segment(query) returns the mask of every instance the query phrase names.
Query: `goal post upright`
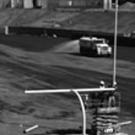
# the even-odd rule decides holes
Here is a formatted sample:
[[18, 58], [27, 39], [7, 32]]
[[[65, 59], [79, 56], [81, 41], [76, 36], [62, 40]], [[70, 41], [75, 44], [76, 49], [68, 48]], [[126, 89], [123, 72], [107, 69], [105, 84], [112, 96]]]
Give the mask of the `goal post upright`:
[[114, 50], [113, 63], [113, 86], [114, 88], [117, 84], [116, 77], [117, 72], [115, 71], [117, 71], [116, 66], [117, 68], [117, 42], [118, 28], [118, 0], [115, 0], [115, 22], [114, 26], [115, 24], [114, 29]]

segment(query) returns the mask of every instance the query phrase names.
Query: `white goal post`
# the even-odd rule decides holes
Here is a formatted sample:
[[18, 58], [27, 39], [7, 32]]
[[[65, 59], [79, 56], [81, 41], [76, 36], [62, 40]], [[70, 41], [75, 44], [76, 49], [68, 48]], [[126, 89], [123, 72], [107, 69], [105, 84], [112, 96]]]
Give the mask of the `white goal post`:
[[105, 92], [110, 91], [114, 91], [117, 89], [112, 87], [110, 88], [103, 87], [101, 88], [80, 88], [76, 89], [78, 88], [64, 89], [51, 89], [37, 90], [25, 90], [25, 93], [28, 94], [36, 94], [51, 93], [68, 93], [73, 91], [73, 90], [81, 93], [86, 92], [103, 92], [107, 91]]
[[85, 106], [83, 102], [83, 100], [80, 94], [80, 93], [87, 92], [100, 92], [111, 91], [115, 91], [116, 89], [112, 87], [112, 88], [101, 87], [99, 88], [85, 88], [75, 89], [77, 88], [73, 89], [54, 89], [38, 90], [25, 90], [25, 94], [43, 94], [47, 93], [45, 94], [49, 93], [47, 94], [52, 93], [68, 93], [73, 92], [77, 97], [79, 101], [81, 107], [82, 115], [82, 123], [83, 127], [82, 132], [83, 135], [87, 135], [86, 130], [86, 113]]

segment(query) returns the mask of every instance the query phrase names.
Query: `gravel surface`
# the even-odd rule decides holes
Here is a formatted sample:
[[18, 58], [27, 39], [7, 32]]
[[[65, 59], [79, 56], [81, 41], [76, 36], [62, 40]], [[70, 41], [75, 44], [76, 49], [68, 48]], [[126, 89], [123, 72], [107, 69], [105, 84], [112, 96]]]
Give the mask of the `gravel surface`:
[[[24, 94], [24, 90], [29, 89], [71, 88], [90, 87], [98, 87], [100, 80], [104, 80], [110, 85], [112, 78], [111, 74], [112, 72], [112, 59], [110, 58], [87, 57], [78, 55], [78, 50], [77, 41], [71, 41], [68, 39], [58, 39], [23, 36], [21, 37], [17, 36], [5, 37], [0, 36], [0, 41], [0, 77], [0, 115], [0, 134], [5, 135], [19, 135], [23, 134], [23, 130], [35, 124], [39, 124], [40, 125], [39, 129], [35, 130], [30, 133], [32, 135], [59, 134], [80, 134], [81, 132], [80, 128], [81, 124], [81, 114], [79, 104], [77, 100], [73, 94], [64, 94], [32, 95], [28, 95]], [[134, 100], [135, 96], [134, 92], [135, 84], [135, 76], [134, 71], [135, 65], [134, 48], [119, 47], [118, 74], [118, 83], [122, 96], [122, 109], [120, 117], [120, 121], [131, 120], [133, 121], [133, 124], [122, 129], [129, 133], [130, 135], [134, 135], [135, 130], [134, 127], [135, 117]], [[90, 129], [91, 118], [91, 110], [89, 110], [87, 114], [87, 124], [87, 128]]]

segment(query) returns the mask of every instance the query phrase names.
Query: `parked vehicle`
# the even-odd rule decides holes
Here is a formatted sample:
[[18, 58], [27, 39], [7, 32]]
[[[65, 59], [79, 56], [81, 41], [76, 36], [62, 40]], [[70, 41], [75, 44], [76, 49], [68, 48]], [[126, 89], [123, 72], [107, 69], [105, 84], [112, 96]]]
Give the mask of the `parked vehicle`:
[[101, 38], [91, 37], [93, 38], [87, 37], [82, 37], [81, 39], [80, 37], [79, 43], [80, 49], [80, 53], [84, 55], [88, 55], [101, 56], [110, 56], [112, 53], [112, 48], [110, 47], [105, 39]]

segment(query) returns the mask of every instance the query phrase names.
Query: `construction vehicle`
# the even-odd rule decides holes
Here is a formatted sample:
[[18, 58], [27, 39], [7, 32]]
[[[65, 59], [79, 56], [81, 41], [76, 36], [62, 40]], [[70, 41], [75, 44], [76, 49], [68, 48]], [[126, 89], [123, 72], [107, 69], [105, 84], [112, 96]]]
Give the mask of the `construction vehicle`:
[[87, 37], [82, 37], [81, 39], [80, 37], [79, 44], [80, 48], [80, 52], [82, 55], [95, 56], [110, 56], [112, 53], [112, 49], [104, 38], [100, 38], [92, 37], [93, 38]]

